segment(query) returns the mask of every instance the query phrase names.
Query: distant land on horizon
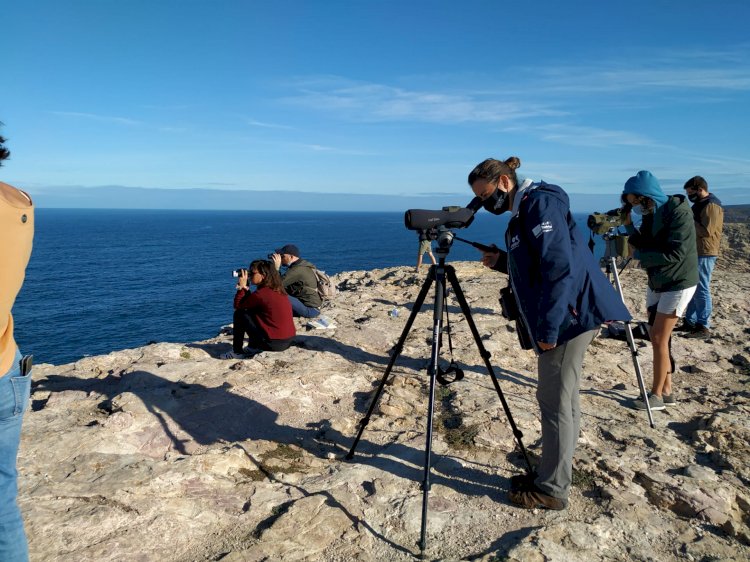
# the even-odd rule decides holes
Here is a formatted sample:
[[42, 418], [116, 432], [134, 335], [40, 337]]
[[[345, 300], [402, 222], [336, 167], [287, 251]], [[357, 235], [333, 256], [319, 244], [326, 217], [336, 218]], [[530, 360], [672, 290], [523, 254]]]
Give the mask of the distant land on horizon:
[[[395, 212], [413, 208], [436, 209], [450, 205], [466, 205], [472, 198], [468, 187], [465, 194], [426, 194], [409, 196], [401, 195], [319, 193], [298, 191], [191, 189], [176, 189], [111, 186], [95, 187], [51, 187], [25, 188], [33, 197], [38, 208], [165, 209], [186, 210], [353, 211], [366, 211]], [[569, 192], [572, 211], [578, 213], [608, 210], [619, 206], [619, 193], [606, 194], [585, 194]], [[717, 195], [724, 205], [750, 204], [750, 189], [735, 188], [722, 190]]]

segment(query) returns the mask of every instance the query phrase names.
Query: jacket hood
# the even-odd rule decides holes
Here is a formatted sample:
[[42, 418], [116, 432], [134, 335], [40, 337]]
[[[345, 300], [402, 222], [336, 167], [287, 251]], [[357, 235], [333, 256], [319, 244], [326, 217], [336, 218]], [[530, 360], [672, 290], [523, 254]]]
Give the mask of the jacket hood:
[[535, 183], [528, 179], [522, 182], [515, 197], [513, 205], [512, 214], [514, 215], [518, 212], [522, 200], [533, 191], [541, 191], [557, 199], [568, 208], [569, 206], [569, 198], [566, 192], [558, 186], [541, 181]]
[[654, 200], [658, 208], [667, 203], [667, 196], [663, 191], [656, 177], [648, 171], [640, 171], [634, 176], [629, 178], [625, 184], [623, 191], [623, 195], [632, 194], [648, 198]]

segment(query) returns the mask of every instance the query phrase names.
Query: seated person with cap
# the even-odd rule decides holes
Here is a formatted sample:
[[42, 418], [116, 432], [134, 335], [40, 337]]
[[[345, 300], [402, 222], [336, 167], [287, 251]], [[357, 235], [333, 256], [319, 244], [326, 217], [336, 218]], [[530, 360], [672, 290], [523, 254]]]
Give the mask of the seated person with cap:
[[319, 316], [322, 300], [317, 288], [317, 280], [314, 271], [316, 267], [312, 263], [300, 258], [300, 253], [298, 247], [292, 244], [288, 244], [276, 250], [271, 257], [276, 268], [280, 270], [281, 264], [287, 267], [286, 271], [282, 276], [282, 281], [292, 307], [293, 314], [297, 317], [314, 318]]

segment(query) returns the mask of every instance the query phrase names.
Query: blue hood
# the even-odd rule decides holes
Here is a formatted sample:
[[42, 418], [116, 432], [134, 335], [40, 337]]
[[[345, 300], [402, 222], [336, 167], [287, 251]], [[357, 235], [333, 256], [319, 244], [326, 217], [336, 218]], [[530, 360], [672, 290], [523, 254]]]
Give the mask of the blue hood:
[[660, 207], [667, 202], [668, 198], [662, 189], [656, 177], [648, 171], [639, 171], [636, 176], [630, 177], [624, 185], [623, 195], [632, 194], [649, 198], [655, 201], [657, 207]]

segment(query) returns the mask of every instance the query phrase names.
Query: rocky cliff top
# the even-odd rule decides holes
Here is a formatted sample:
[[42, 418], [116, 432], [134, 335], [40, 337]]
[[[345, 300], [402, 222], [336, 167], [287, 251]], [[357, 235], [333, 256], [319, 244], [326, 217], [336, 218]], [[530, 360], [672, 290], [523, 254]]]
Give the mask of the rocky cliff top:
[[[32, 410], [27, 413], [19, 462], [20, 502], [34, 560], [254, 561], [267, 560], [410, 560], [418, 553], [428, 389], [426, 370], [432, 337], [432, 291], [416, 320], [352, 462], [343, 460], [427, 273], [417, 276], [407, 267], [343, 273], [335, 277], [340, 293], [323, 311], [337, 326], [332, 330], [300, 330], [297, 344], [283, 353], [262, 353], [249, 360], [220, 360], [219, 355], [231, 347], [226, 332], [204, 342], [180, 344], [162, 343], [65, 364], [35, 366]], [[427, 559], [529, 560], [734, 560], [750, 558], [750, 391], [750, 312], [746, 235], [730, 229], [731, 252], [718, 265], [713, 283], [715, 328], [711, 340], [675, 338], [677, 406], [655, 414], [656, 428], [650, 427], [645, 413], [626, 408], [626, 401], [638, 393], [632, 357], [625, 342], [599, 336], [586, 355], [582, 385], [582, 431], [575, 459], [575, 480], [569, 508], [562, 512], [526, 511], [510, 506], [505, 495], [511, 476], [524, 470], [508, 421], [463, 316], [451, 294], [448, 306], [454, 361], [465, 370], [465, 380], [437, 389]], [[498, 313], [497, 294], [504, 277], [473, 263], [452, 263], [524, 443], [532, 457], [539, 451], [540, 426], [536, 401], [536, 358], [518, 349], [513, 328]], [[644, 320], [645, 272], [629, 267], [621, 275], [627, 304], [638, 320]], [[650, 344], [638, 339], [640, 365], [648, 385], [651, 378]], [[446, 365], [451, 355], [445, 338], [441, 354]]]

